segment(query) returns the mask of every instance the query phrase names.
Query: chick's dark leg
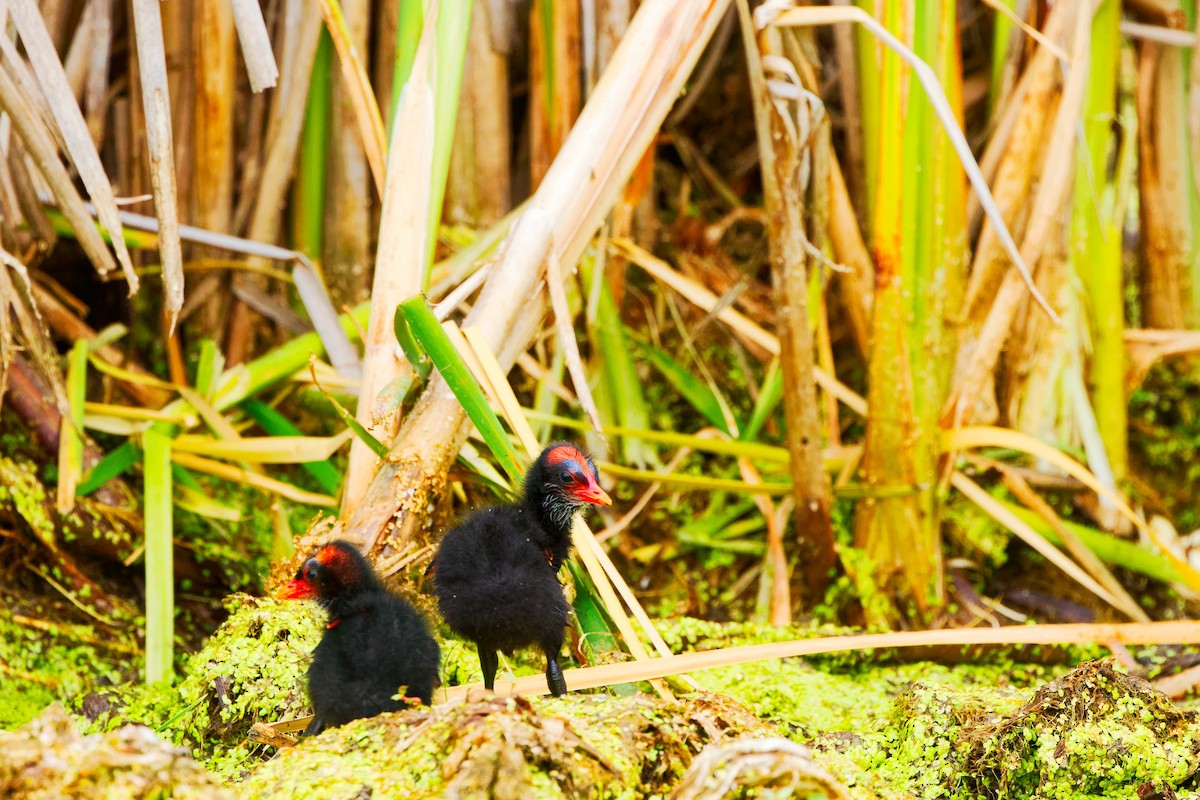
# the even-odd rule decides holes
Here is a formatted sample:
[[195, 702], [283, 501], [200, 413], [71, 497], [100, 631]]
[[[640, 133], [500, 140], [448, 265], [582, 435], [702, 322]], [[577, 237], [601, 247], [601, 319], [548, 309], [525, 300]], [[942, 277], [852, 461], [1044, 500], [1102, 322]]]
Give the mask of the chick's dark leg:
[[486, 689], [494, 691], [494, 682], [499, 663], [498, 655], [496, 651], [479, 643], [477, 647], [483, 678]]
[[558, 662], [558, 647], [552, 648], [544, 647], [547, 661], [546, 674], [548, 689], [552, 695], [558, 697], [566, 694], [567, 686], [562, 669]]
[[314, 736], [322, 732], [325, 727], [324, 720], [318, 716], [315, 715], [303, 732], [304, 737]]

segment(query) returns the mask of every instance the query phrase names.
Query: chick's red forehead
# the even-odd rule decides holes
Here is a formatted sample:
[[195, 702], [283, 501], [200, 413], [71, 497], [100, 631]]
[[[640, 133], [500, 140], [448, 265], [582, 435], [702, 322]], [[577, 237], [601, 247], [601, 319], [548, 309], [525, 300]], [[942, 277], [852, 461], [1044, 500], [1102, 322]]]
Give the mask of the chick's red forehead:
[[590, 464], [589, 460], [585, 454], [575, 447], [570, 445], [562, 445], [552, 449], [547, 455], [547, 464], [552, 465], [558, 464], [568, 460], [573, 460], [581, 467]]
[[346, 561], [348, 557], [346, 552], [340, 548], [333, 545], [327, 545], [318, 551], [314, 557], [318, 562], [324, 566], [335, 569]]

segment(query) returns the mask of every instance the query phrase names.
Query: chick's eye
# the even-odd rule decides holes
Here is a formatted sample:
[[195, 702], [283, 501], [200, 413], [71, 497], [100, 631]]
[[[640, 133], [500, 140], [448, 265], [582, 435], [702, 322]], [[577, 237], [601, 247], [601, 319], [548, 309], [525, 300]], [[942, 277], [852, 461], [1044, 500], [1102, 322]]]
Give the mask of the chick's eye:
[[563, 483], [569, 483], [573, 482], [572, 474], [568, 471], [564, 470], [561, 474], [560, 478]]
[[303, 576], [305, 580], [311, 583], [315, 583], [317, 578], [317, 569], [311, 564], [305, 566], [303, 573]]

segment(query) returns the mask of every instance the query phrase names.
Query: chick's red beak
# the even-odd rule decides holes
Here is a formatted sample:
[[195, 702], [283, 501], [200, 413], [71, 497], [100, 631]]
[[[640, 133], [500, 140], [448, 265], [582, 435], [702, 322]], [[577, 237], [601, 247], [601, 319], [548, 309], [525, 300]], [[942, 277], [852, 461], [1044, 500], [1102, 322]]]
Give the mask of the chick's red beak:
[[588, 503], [606, 506], [610, 506], [612, 503], [610, 496], [603, 490], [595, 480], [589, 480], [588, 485], [577, 490], [576, 495], [578, 498]]
[[280, 599], [302, 599], [311, 598], [316, 596], [315, 588], [307, 580], [300, 578], [291, 581], [279, 591], [277, 597]]

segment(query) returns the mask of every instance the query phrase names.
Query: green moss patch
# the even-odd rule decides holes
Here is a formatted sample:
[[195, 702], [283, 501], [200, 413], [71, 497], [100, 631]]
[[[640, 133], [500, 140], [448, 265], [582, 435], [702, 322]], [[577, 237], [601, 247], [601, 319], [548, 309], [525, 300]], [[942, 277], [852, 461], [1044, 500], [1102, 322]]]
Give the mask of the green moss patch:
[[86, 698], [81, 709], [94, 719], [95, 730], [107, 730], [127, 722], [140, 722], [154, 727], [176, 743], [190, 747], [194, 755], [220, 774], [237, 775], [266, 753], [245, 738], [254, 722], [294, 718], [309, 713], [305, 682], [308, 663], [324, 629], [324, 615], [314, 603], [280, 602], [268, 599], [234, 595], [230, 615], [197, 655], [188, 660], [187, 677], [176, 687], [130, 687]]
[[[120, 672], [110, 654], [101, 653], [99, 649], [65, 635], [56, 635], [51, 631], [38, 630], [15, 622], [9, 608], [0, 606], [0, 729], [11, 729], [26, 723], [57, 699], [82, 692], [96, 680], [117, 680]], [[99, 638], [99, 634], [91, 627], [69, 626], [81, 636]]]

